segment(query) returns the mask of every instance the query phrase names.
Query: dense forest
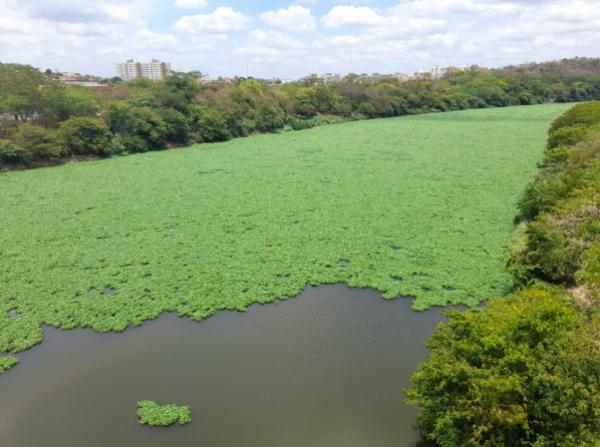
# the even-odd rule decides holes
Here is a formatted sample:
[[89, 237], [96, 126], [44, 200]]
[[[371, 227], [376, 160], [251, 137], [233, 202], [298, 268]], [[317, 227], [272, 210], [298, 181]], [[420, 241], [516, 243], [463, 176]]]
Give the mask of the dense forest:
[[341, 82], [327, 83], [314, 75], [291, 84], [272, 85], [260, 80], [237, 78], [231, 82], [204, 82], [194, 73], [175, 73], [161, 83], [140, 78], [127, 82], [114, 81], [94, 89], [60, 84], [54, 77], [29, 66], [14, 64], [0, 64], [0, 168], [45, 166], [66, 161], [156, 150], [195, 143], [221, 141], [257, 133], [295, 130], [348, 120], [488, 107], [591, 100], [600, 98], [600, 59], [578, 58], [542, 64], [531, 64], [494, 70], [472, 67], [438, 79], [418, 78], [404, 81], [393, 77], [347, 75]]
[[422, 408], [417, 425], [426, 438], [444, 447], [515, 446], [592, 447], [600, 444], [600, 101], [576, 106], [555, 121], [551, 127], [545, 157], [538, 176], [521, 198], [519, 222], [508, 265], [520, 287], [511, 296], [491, 301], [484, 309], [464, 312], [452, 312], [448, 323], [441, 326], [429, 342], [433, 356], [413, 375], [413, 387], [408, 393], [410, 402]]

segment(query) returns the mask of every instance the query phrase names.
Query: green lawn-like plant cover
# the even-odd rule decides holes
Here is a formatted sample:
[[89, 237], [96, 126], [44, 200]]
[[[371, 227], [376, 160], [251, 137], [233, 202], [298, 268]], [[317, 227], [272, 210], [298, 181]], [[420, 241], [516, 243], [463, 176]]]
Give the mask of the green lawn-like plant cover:
[[120, 331], [171, 310], [198, 321], [224, 309], [243, 311], [251, 303], [265, 303], [298, 294], [306, 285], [342, 282], [354, 287], [373, 287], [389, 298], [413, 295], [415, 310], [446, 304], [476, 305], [486, 299], [506, 293], [512, 282], [504, 269], [506, 246], [510, 240], [518, 197], [537, 169], [550, 122], [571, 106], [564, 104], [476, 110], [347, 123], [278, 135], [265, 135], [183, 149], [0, 175], [0, 352], [20, 352], [41, 341], [43, 323], [62, 328], [90, 327], [99, 332]]
[[137, 403], [137, 416], [140, 424], [158, 427], [168, 427], [178, 423], [182, 426], [191, 422], [191, 408], [188, 406], [179, 406], [174, 404], [160, 405], [152, 401], [148, 401], [144, 400]]

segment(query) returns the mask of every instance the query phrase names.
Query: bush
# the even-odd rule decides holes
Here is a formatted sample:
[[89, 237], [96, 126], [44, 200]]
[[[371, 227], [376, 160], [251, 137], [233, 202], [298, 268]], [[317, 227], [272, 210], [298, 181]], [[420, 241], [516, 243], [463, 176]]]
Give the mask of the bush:
[[119, 138], [119, 143], [125, 152], [134, 153], [140, 153], [149, 151], [147, 144], [145, 140], [139, 136], [135, 135], [128, 135]]
[[288, 117], [285, 121], [285, 126], [289, 126], [290, 130], [301, 130], [311, 128], [317, 126], [317, 121], [313, 118], [306, 119], [302, 118]]
[[284, 126], [284, 111], [276, 104], [265, 100], [260, 103], [257, 108], [257, 130], [265, 132], [271, 132]]
[[451, 312], [449, 322], [441, 325], [430, 341], [431, 357], [412, 377], [412, 387], [408, 392], [409, 402], [422, 407], [416, 426], [426, 438], [444, 447], [476, 447], [533, 446], [577, 447], [598, 445], [600, 425], [600, 349], [589, 332], [590, 321], [564, 297], [540, 290], [521, 292], [515, 296], [490, 302], [485, 309], [465, 312]]
[[120, 140], [129, 152], [145, 152], [151, 150], [159, 150], [165, 147], [168, 130], [166, 124], [160, 115], [155, 111], [147, 107], [132, 107], [126, 104], [118, 103], [110, 106], [107, 118], [111, 131], [123, 139]]
[[527, 186], [519, 202], [520, 218], [525, 219], [533, 219], [541, 212], [547, 209], [568, 193], [571, 188], [567, 178], [564, 176], [549, 176], [545, 178], [540, 178]]
[[86, 154], [99, 155], [108, 155], [112, 153], [112, 135], [107, 125], [101, 119], [90, 117], [72, 117], [60, 124], [60, 129], [66, 148], [73, 154], [88, 155]]
[[19, 146], [30, 155], [31, 160], [35, 160], [39, 159], [46, 160], [56, 160], [69, 155], [57, 131], [43, 128], [29, 124], [21, 124], [13, 138], [14, 143]]
[[551, 149], [563, 146], [571, 146], [576, 144], [583, 139], [591, 132], [588, 126], [580, 125], [561, 127], [549, 133], [548, 148]]
[[575, 126], [591, 126], [600, 124], [600, 101], [593, 101], [581, 104], [575, 106], [555, 120], [551, 127], [550, 132], [553, 132], [560, 128]]
[[195, 135], [194, 142], [216, 142], [230, 140], [232, 136], [229, 130], [226, 122], [222, 115], [216, 110], [207, 106], [194, 105], [190, 107], [188, 117], [192, 131]]
[[596, 286], [600, 286], [600, 241], [597, 242], [587, 251], [583, 257], [583, 264], [581, 269], [577, 274], [578, 283], [595, 285]]
[[[574, 284], [574, 276], [580, 265], [581, 256], [585, 250], [579, 239], [573, 236], [574, 228], [566, 229], [560, 227], [556, 218], [549, 214], [544, 213], [540, 218], [529, 225], [529, 251], [528, 262], [532, 267], [534, 275], [552, 283], [564, 283], [570, 286]], [[572, 220], [565, 216], [569, 220], [574, 224]]]
[[28, 153], [25, 149], [11, 141], [7, 140], [0, 140], [0, 162], [7, 163], [25, 163], [31, 161], [32, 157], [32, 154]]
[[42, 91], [42, 111], [41, 122], [48, 126], [55, 126], [59, 123], [73, 116], [96, 116], [101, 109], [100, 101], [96, 93], [82, 87], [58, 85], [53, 85]]
[[158, 109], [157, 111], [165, 123], [166, 129], [166, 134], [165, 134], [167, 141], [181, 143], [188, 143], [190, 136], [190, 128], [186, 117], [180, 112], [174, 109]]

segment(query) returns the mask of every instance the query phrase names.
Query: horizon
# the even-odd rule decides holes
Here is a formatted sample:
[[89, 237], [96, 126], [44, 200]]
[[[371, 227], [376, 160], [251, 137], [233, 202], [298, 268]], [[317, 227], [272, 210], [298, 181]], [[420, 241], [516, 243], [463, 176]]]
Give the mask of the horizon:
[[[456, 69], [461, 71], [470, 69], [472, 67], [479, 67], [480, 69], [499, 70], [510, 67], [517, 67], [540, 64], [559, 62], [564, 60], [587, 59], [600, 59], [592, 57], [575, 55], [569, 58], [565, 58], [534, 61], [525, 61], [493, 67], [481, 65], [476, 63], [462, 66], [447, 65], [443, 66], [438, 65], [431, 67], [426, 67], [414, 72], [365, 72], [351, 71], [339, 73], [324, 72], [318, 73], [305, 73], [293, 78], [283, 78], [274, 76], [256, 77], [251, 75], [246, 79], [290, 81], [294, 82], [303, 80], [311, 76], [325, 77], [329, 75], [338, 76], [342, 79], [349, 75], [366, 76], [391, 76], [404, 75], [411, 79], [416, 78], [420, 75], [430, 73], [437, 69]], [[89, 76], [104, 79], [109, 79], [116, 76], [116, 74], [105, 76], [97, 75], [94, 73], [86, 73], [39, 67], [31, 65], [34, 68], [43, 73], [46, 69], [55, 74], [74, 74], [83, 77]], [[223, 79], [246, 78], [245, 74], [220, 75], [216, 76], [201, 72], [202, 79], [211, 80]], [[132, 61], [136, 63], [147, 63], [154, 62], [169, 63], [169, 61], [153, 59], [149, 60], [142, 60], [131, 58], [127, 60], [116, 62], [115, 65]], [[184, 71], [175, 69], [171, 69], [170, 73], [200, 73], [196, 70]], [[17, 61], [0, 61], [0, 63], [28, 65]]]
[[349, 1], [327, 0], [300, 0], [295, 2], [272, 0], [247, 4], [238, 0], [221, 1], [215, 0], [108, 0], [101, 5], [82, 0], [0, 0], [3, 15], [0, 19], [0, 61], [33, 65], [43, 71], [47, 69], [108, 77], [115, 76], [115, 64], [130, 59], [143, 62], [153, 59], [170, 62], [175, 71], [201, 71], [212, 78], [250, 75], [257, 78], [297, 79], [312, 73], [413, 73], [437, 67], [479, 65], [492, 68], [575, 57], [593, 57], [600, 54], [600, 10], [595, 0], [507, 1], [483, 0], [359, 0]]

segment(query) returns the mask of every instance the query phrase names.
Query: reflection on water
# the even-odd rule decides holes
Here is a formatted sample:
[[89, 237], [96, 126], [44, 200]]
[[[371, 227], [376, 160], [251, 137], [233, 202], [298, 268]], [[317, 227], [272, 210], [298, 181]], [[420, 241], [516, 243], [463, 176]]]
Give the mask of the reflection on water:
[[[151, 447], [155, 446], [264, 447], [397, 447], [417, 445], [418, 435], [410, 428], [417, 411], [404, 405], [402, 392], [417, 364], [428, 356], [424, 344], [442, 317], [439, 309], [418, 313], [411, 311], [409, 300], [383, 301], [376, 292], [336, 285], [307, 289], [299, 298], [263, 306], [252, 306], [247, 313], [222, 312], [208, 320], [198, 323], [168, 315], [122, 334], [96, 334], [88, 330], [62, 331], [46, 328], [43, 344], [21, 355], [21, 365], [0, 378], [0, 447]], [[136, 402], [143, 399], [192, 405], [193, 421], [189, 426], [158, 429], [138, 426], [135, 414]]]

